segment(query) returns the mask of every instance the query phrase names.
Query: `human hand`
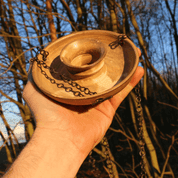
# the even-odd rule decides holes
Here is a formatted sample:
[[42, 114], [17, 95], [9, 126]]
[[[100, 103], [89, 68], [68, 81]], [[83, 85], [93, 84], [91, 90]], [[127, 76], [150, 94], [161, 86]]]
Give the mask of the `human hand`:
[[[111, 98], [112, 99], [107, 100], [100, 104], [94, 107], [88, 106], [72, 106], [58, 103], [50, 99], [38, 90], [32, 80], [29, 80], [24, 90], [23, 95], [24, 98], [31, 110], [35, 117], [37, 125], [37, 129], [43, 131], [56, 133], [59, 137], [61, 136], [76, 146], [80, 151], [88, 153], [95, 145], [99, 143], [102, 138], [105, 134], [111, 123], [116, 110], [120, 104], [137, 83], [139, 82], [142, 77], [144, 72], [142, 68], [138, 67], [130, 83], [120, 92]], [[139, 54], [141, 54], [140, 51], [139, 49]]]

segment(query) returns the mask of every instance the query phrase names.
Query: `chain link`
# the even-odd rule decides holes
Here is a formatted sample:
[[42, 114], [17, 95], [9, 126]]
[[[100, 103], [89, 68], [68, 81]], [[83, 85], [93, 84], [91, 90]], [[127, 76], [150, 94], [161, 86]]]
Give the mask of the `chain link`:
[[[41, 72], [46, 78], [47, 79], [52, 83], [50, 84], [56, 84], [57, 88], [62, 88], [67, 92], [72, 92], [74, 96], [80, 97], [84, 97], [86, 95], [93, 95], [97, 94], [96, 92], [92, 92], [87, 88], [80, 86], [79, 84], [63, 75], [62, 75], [53, 68], [49, 66], [44, 62], [47, 61], [47, 57], [49, 54], [49, 52], [44, 50], [45, 49], [38, 49], [38, 53], [37, 53], [36, 57], [32, 58], [30, 61], [32, 64], [34, 61], [37, 62], [37, 63], [38, 68], [42, 71]], [[73, 87], [67, 87], [62, 83], [57, 83], [56, 80], [48, 76], [45, 70], [42, 68], [47, 69], [52, 73], [59, 74], [59, 75], [63, 82], [68, 84]], [[38, 55], [39, 53], [42, 57], [42, 60], [39, 60]], [[73, 88], [75, 88], [80, 91], [74, 91]]]
[[104, 137], [101, 142], [101, 143], [105, 149], [104, 152], [106, 159], [106, 163], [109, 176], [109, 178], [114, 178], [115, 177], [113, 171], [112, 161], [110, 157], [109, 146], [109, 145], [108, 141], [106, 137]]
[[99, 170], [97, 166], [96, 168], [96, 161], [94, 157], [92, 155], [93, 150], [92, 152], [91, 150], [88, 156], [89, 156], [89, 162], [91, 165], [93, 169], [92, 171], [91, 169], [91, 171], [96, 178], [99, 178], [100, 176], [101, 175]]
[[[104, 153], [106, 160], [107, 170], [109, 177], [109, 178], [113, 178], [115, 177], [113, 171], [112, 161], [110, 157], [109, 146], [109, 144], [106, 137], [103, 137], [102, 141], [100, 142], [101, 144], [104, 148]], [[91, 151], [88, 156], [89, 156], [89, 162], [92, 166], [93, 170], [92, 171], [96, 178], [99, 178], [100, 177], [100, 173], [98, 167], [96, 167], [96, 161], [93, 157], [92, 155], [92, 151]]]
[[136, 109], [138, 124], [138, 129], [139, 131], [138, 136], [140, 149], [139, 154], [141, 158], [140, 164], [141, 168], [141, 172], [139, 176], [139, 177], [143, 178], [147, 178], [147, 173], [145, 168], [145, 164], [144, 159], [146, 155], [144, 145], [145, 147], [145, 142], [143, 132], [143, 124], [144, 120], [142, 110], [141, 101], [140, 86], [139, 84], [135, 87], [136, 99], [137, 105]]

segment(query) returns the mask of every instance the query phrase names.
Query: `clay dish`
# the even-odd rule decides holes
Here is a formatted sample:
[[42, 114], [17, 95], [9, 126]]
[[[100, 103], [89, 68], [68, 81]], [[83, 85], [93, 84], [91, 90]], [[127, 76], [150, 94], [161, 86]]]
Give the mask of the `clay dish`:
[[[127, 38], [124, 41], [123, 45], [119, 45], [115, 48], [111, 48], [110, 44], [117, 40], [117, 39], [120, 34], [113, 32], [101, 30], [93, 30], [89, 31], [83, 31], [71, 34], [60, 38], [46, 47], [44, 50], [50, 52], [45, 62], [50, 68], [54, 69], [54, 71], [41, 67], [48, 77], [45, 76], [40, 69], [35, 61], [32, 68], [32, 73], [33, 79], [36, 84], [41, 91], [48, 96], [53, 99], [60, 102], [73, 105], [88, 105], [97, 103], [111, 97], [122, 90], [130, 81], [138, 65], [139, 59], [137, 49], [133, 42]], [[58, 88], [56, 83], [61, 84], [68, 88], [72, 88], [73, 91], [79, 91], [75, 86], [73, 87], [60, 76], [62, 75], [70, 81], [76, 82], [80, 86], [87, 88], [92, 92], [97, 92], [93, 95], [88, 95], [81, 91], [80, 91], [84, 96], [82, 97], [74, 95], [70, 90], [66, 92], [65, 88]], [[38, 54], [38, 59], [42, 61], [42, 56]], [[50, 79], [55, 81], [55, 83], [51, 82]]]

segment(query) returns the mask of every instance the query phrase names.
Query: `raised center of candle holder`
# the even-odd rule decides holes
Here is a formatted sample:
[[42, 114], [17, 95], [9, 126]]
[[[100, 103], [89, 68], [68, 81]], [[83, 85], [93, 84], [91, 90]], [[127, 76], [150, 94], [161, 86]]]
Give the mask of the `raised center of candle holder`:
[[60, 54], [60, 58], [61, 62], [65, 65], [70, 74], [71, 74], [79, 77], [84, 76], [82, 77], [92, 75], [99, 71], [102, 68], [104, 64], [103, 59], [106, 53], [106, 50], [104, 44], [98, 40], [92, 39], [79, 39], [81, 40], [77, 40], [66, 45], [62, 50]]

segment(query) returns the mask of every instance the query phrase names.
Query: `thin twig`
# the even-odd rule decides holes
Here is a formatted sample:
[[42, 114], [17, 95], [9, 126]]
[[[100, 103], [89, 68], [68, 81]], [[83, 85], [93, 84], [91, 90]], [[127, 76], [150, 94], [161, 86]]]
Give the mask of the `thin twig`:
[[178, 107], [171, 105], [170, 104], [158, 101], [156, 101], [160, 104], [165, 105], [173, 108], [177, 110], [178, 110]]
[[123, 134], [126, 138], [135, 142], [139, 142], [137, 140], [130, 137], [125, 133], [121, 130], [119, 129], [114, 129], [110, 127], [109, 130], [111, 130], [115, 132]]

